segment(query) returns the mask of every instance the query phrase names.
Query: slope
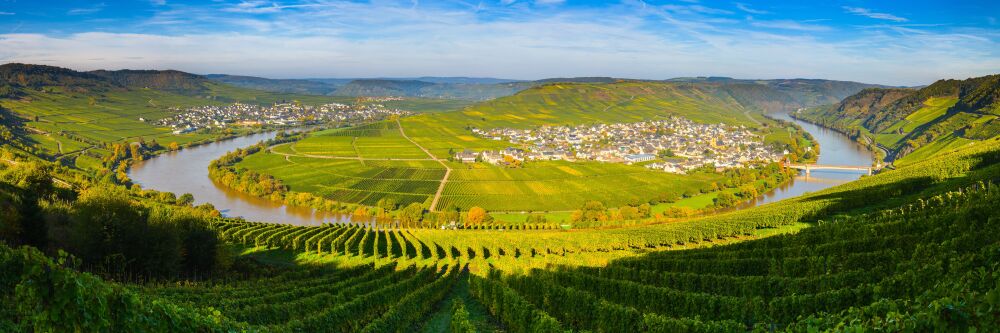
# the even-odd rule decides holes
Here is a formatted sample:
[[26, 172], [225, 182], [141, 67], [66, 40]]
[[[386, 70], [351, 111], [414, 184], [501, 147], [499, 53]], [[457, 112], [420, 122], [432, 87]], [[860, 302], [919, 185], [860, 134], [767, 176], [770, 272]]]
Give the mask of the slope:
[[[154, 140], [164, 145], [175, 142], [181, 145], [207, 140], [229, 134], [221, 133], [172, 133], [170, 128], [156, 125], [157, 120], [173, 115], [179, 109], [198, 106], [223, 105], [235, 102], [258, 104], [270, 104], [281, 101], [296, 101], [314, 105], [334, 102], [347, 103], [353, 102], [354, 98], [267, 92], [237, 87], [211, 81], [201, 76], [177, 71], [128, 70], [81, 72], [57, 67], [25, 64], [0, 64], [0, 106], [21, 124], [20, 138], [34, 154], [51, 158], [65, 158], [65, 164], [84, 167], [91, 165], [108, 153], [104, 146], [118, 142], [145, 140]], [[416, 111], [439, 111], [443, 109], [460, 107], [465, 104], [451, 101], [415, 99], [385, 102], [391, 107], [412, 108]]]
[[938, 151], [950, 149], [973, 141], [987, 139], [1000, 135], [1000, 121], [996, 120], [1000, 112], [1000, 74], [963, 80], [941, 80], [921, 89], [867, 89], [834, 105], [813, 108], [797, 113], [796, 117], [847, 133], [853, 138], [874, 147], [878, 146], [887, 152], [886, 161], [894, 161], [898, 165], [910, 163], [929, 156]]

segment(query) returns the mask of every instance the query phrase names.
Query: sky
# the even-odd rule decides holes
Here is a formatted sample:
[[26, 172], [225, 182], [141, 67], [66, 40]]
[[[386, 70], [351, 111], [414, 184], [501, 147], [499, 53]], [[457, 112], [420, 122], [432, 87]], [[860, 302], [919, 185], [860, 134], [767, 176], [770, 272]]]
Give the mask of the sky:
[[374, 0], [370, 1], [308, 0], [255, 1], [247, 0], [132, 0], [110, 1], [57, 0], [0, 0], [0, 63], [19, 62], [61, 66], [79, 70], [108, 69], [174, 69], [201, 74], [218, 73], [283, 78], [460, 76], [535, 79], [554, 77], [601, 76], [642, 79], [663, 79], [685, 76], [720, 76], [761, 79], [786, 78], [820, 78], [904, 86], [923, 85], [944, 78], [963, 78], [1000, 73], [1000, 2], [993, 0], [971, 1], [874, 1], [852, 0], [802, 1], [644, 1], [505, 0], [483, 1]]

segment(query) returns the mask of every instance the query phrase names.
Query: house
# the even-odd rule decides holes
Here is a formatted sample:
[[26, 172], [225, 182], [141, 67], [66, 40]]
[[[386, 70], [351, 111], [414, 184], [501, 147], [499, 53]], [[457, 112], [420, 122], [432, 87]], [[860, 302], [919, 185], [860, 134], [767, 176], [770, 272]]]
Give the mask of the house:
[[493, 151], [484, 151], [481, 155], [483, 161], [488, 163], [495, 164], [502, 164], [504, 161], [503, 155], [497, 152]]
[[455, 154], [455, 159], [463, 163], [473, 163], [477, 160], [478, 154], [471, 150], [467, 149], [463, 151]]
[[655, 159], [655, 155], [649, 154], [632, 154], [624, 156], [627, 163], [634, 163], [648, 161]]

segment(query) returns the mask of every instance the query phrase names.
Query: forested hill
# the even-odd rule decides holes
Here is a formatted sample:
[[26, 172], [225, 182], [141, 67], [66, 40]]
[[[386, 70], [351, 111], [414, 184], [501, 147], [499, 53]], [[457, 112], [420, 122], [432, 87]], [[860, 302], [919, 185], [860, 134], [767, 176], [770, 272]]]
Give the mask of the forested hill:
[[210, 81], [202, 76], [174, 70], [118, 70], [114, 71], [98, 70], [90, 72], [95, 75], [106, 78], [115, 84], [124, 87], [134, 89], [142, 89], [146, 88], [173, 92], [190, 95], [195, 95], [205, 93], [209, 89], [207, 86]]
[[43, 87], [63, 87], [71, 91], [79, 92], [102, 91], [119, 87], [104, 78], [90, 73], [79, 72], [64, 68], [42, 65], [35, 65], [14, 63], [0, 65], [0, 98], [16, 97], [22, 94], [24, 89], [39, 89]]
[[1000, 134], [1000, 121], [996, 120], [1000, 113], [1000, 74], [962, 80], [941, 80], [920, 89], [866, 89], [836, 104], [808, 109], [798, 113], [797, 117], [845, 132], [861, 142], [874, 146], [878, 146], [887, 151], [887, 159], [906, 164], [931, 155], [939, 151], [951, 149], [975, 141], [991, 138]]

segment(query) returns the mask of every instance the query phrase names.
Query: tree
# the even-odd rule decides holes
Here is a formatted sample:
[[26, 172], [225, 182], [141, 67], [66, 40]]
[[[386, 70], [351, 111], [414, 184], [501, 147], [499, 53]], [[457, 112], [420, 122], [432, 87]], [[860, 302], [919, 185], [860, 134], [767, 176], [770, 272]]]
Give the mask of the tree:
[[419, 203], [414, 202], [410, 204], [403, 208], [399, 215], [400, 222], [407, 224], [414, 225], [421, 221], [424, 210], [423, 206]]
[[467, 223], [474, 225], [479, 225], [486, 221], [488, 215], [485, 209], [475, 206], [468, 211], [467, 216]]
[[732, 193], [728, 192], [720, 192], [716, 198], [713, 201], [716, 207], [729, 207], [734, 205], [737, 203], [737, 199]]
[[604, 204], [599, 201], [587, 201], [581, 208], [573, 213], [570, 220], [577, 222], [587, 222], [606, 221], [608, 218], [607, 212]]
[[194, 200], [193, 194], [189, 193], [184, 193], [184, 194], [180, 196], [177, 200], [177, 204], [179, 205], [183, 205], [184, 206], [193, 204]]
[[168, 145], [168, 149], [171, 151], [175, 151], [180, 149], [179, 144], [176, 142], [170, 142]]

